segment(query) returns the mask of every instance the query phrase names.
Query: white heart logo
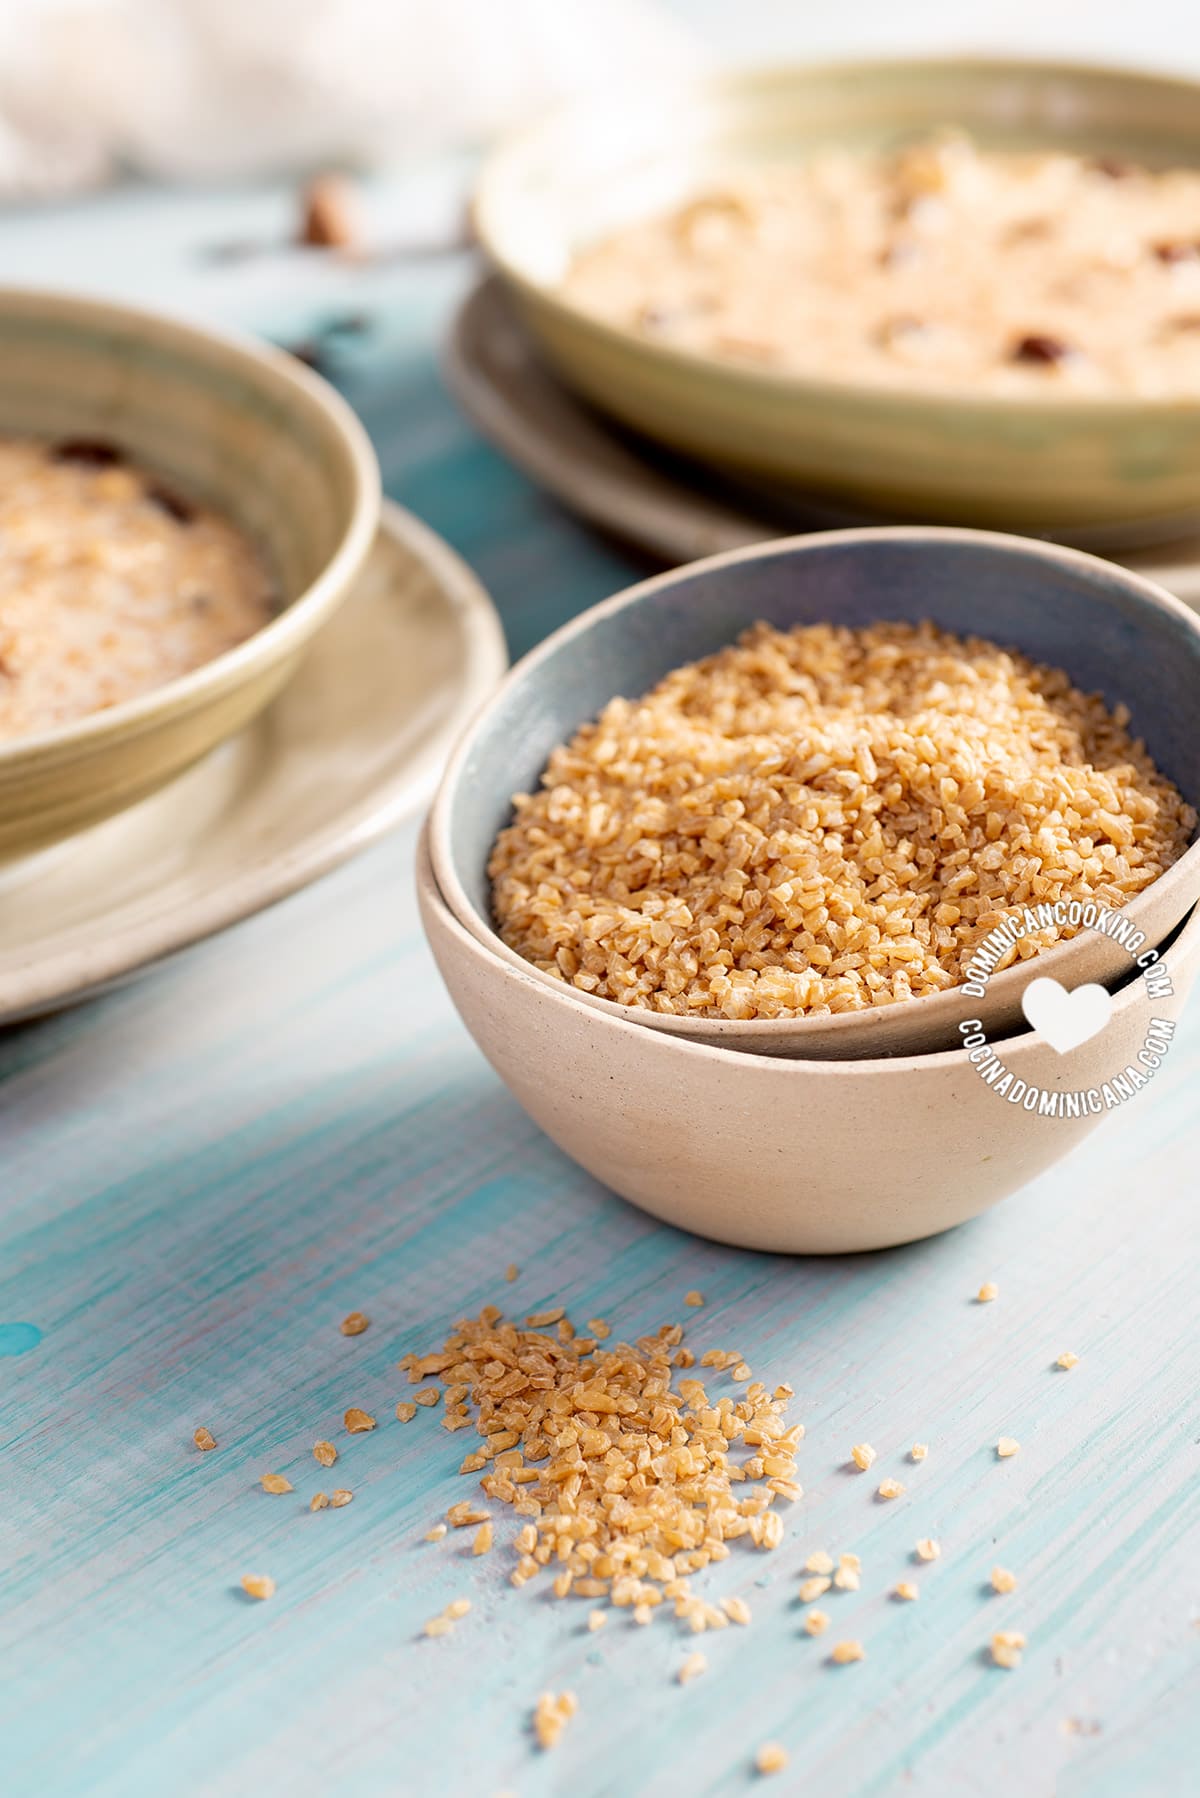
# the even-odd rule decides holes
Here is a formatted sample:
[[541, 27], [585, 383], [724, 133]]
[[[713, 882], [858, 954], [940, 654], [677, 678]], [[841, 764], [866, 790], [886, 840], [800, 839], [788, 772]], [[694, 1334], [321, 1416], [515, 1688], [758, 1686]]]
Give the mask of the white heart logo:
[[1097, 984], [1086, 984], [1070, 992], [1053, 978], [1041, 977], [1034, 980], [1023, 990], [1022, 1003], [1023, 1014], [1034, 1029], [1042, 1034], [1053, 1049], [1061, 1056], [1080, 1046], [1098, 1034], [1110, 1020], [1113, 1002], [1109, 991]]

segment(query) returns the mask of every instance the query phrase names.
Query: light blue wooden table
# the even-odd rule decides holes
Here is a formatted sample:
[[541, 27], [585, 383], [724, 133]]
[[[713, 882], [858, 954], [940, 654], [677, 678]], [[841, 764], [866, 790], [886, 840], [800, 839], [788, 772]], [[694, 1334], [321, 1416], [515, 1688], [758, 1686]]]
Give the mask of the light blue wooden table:
[[[453, 1014], [420, 936], [411, 891], [413, 825], [333, 878], [101, 1002], [0, 1038], [0, 1789], [6, 1797], [294, 1794], [658, 1798], [750, 1790], [754, 1749], [774, 1737], [792, 1752], [782, 1792], [1114, 1798], [1199, 1791], [1200, 1523], [1197, 1285], [1200, 1011], [1194, 1010], [1163, 1074], [1057, 1172], [954, 1235], [877, 1257], [799, 1262], [733, 1252], [662, 1229], [573, 1169], [511, 1102]], [[475, 1561], [461, 1536], [430, 1546], [423, 1533], [470, 1485], [455, 1472], [470, 1439], [391, 1415], [407, 1388], [396, 1357], [438, 1345], [450, 1321], [492, 1299], [522, 1311], [553, 1301], [632, 1335], [682, 1317], [696, 1346], [737, 1346], [764, 1380], [795, 1385], [805, 1493], [774, 1556], [735, 1553], [709, 1584], [750, 1598], [753, 1626], [703, 1638], [711, 1671], [684, 1691], [672, 1676], [689, 1647], [670, 1620], [585, 1634], [585, 1609], [509, 1588], [507, 1547]], [[283, 256], [230, 265], [204, 259], [203, 244], [287, 227], [287, 197], [271, 191], [175, 199], [136, 194], [0, 223], [0, 258], [10, 279], [75, 281], [297, 338], [349, 303], [374, 322], [344, 343], [335, 371], [377, 440], [389, 489], [450, 537], [497, 595], [515, 653], [635, 572], [633, 558], [589, 536], [500, 462], [456, 415], [435, 374], [434, 343], [465, 269], [455, 259], [352, 275]], [[801, 1561], [817, 1547], [861, 1554], [863, 1589], [830, 1602], [838, 1634], [863, 1638], [866, 1663], [836, 1669], [801, 1631], [796, 1589]], [[553, 1755], [537, 1754], [526, 1724], [540, 1691], [576, 1690], [580, 1712]], [[984, 1647], [999, 1627], [1022, 1628], [1030, 1645], [1018, 1672], [988, 1666]], [[420, 1640], [422, 1622], [460, 1593], [475, 1607], [450, 1639]], [[356, 1493], [349, 1508], [309, 1515], [308, 1495], [342, 1481]], [[375, 1434], [345, 1440], [338, 1419], [354, 1403], [381, 1417]], [[270, 1572], [278, 1595], [255, 1606], [236, 1589], [243, 1572]], [[867, 1439], [880, 1451], [873, 1479], [845, 1471], [850, 1444]], [[334, 1478], [315, 1467], [310, 1444], [328, 1434], [345, 1442]], [[941, 1538], [942, 1560], [916, 1574], [909, 1551], [923, 1535]], [[879, 1474], [904, 1478], [908, 1495], [889, 1506], [871, 1500]], [[289, 1474], [296, 1494], [268, 1498], [255, 1485], [266, 1470]], [[353, 1307], [371, 1314], [370, 1332], [347, 1341], [336, 1324]], [[1015, 1595], [987, 1595], [995, 1562], [1019, 1574]], [[920, 1578], [921, 1601], [904, 1607], [886, 1594], [905, 1575]], [[411, 205], [403, 182], [375, 196], [382, 213]], [[221, 1445], [203, 1456], [190, 1443], [203, 1422]], [[1005, 1433], [1022, 1452], [999, 1464], [991, 1447]], [[926, 1463], [903, 1470], [914, 1440], [931, 1444]], [[986, 1279], [1001, 1289], [993, 1305], [970, 1302]], [[1070, 1375], [1051, 1370], [1066, 1348], [1082, 1356]], [[709, 1296], [700, 1313], [680, 1306], [692, 1286]]]

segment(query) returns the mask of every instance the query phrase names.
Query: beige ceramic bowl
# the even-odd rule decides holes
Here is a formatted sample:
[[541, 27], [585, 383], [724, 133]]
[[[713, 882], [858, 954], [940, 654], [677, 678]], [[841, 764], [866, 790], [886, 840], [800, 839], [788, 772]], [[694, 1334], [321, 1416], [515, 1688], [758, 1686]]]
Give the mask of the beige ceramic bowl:
[[[539, 981], [480, 943], [458, 924], [437, 890], [423, 840], [417, 866], [421, 916], [435, 959], [459, 1013], [483, 1053], [527, 1113], [563, 1151], [613, 1191], [671, 1224], [744, 1247], [790, 1253], [833, 1253], [881, 1248], [935, 1234], [975, 1215], [1048, 1169], [1101, 1120], [1089, 1113], [1077, 1119], [1033, 1115], [986, 1085], [964, 1048], [927, 1056], [847, 1063], [773, 1060], [714, 1049], [631, 1024], [586, 1005], [568, 988]], [[1032, 1032], [997, 1042], [997, 1053], [1014, 1078], [1050, 1092], [1098, 1090], [1137, 1058], [1152, 1017], [1177, 1019], [1200, 967], [1200, 916], [1194, 912], [1164, 957], [1175, 990], [1172, 998], [1151, 1003], [1140, 979], [1118, 992], [1110, 1022], [1097, 1038], [1063, 1057]], [[1124, 1103], [1147, 1104], [1153, 1081]]]
[[66, 727], [0, 745], [0, 860], [41, 847], [121, 810], [168, 781], [253, 717], [289, 679], [314, 633], [345, 597], [371, 546], [378, 516], [380, 475], [369, 440], [354, 415], [332, 389], [289, 356], [132, 309], [87, 299], [5, 290], [0, 293], [0, 435], [102, 438], [238, 521], [265, 550], [285, 600], [278, 617], [247, 641], [184, 677]]
[[[430, 853], [438, 887], [456, 918], [487, 947], [553, 987], [562, 981], [529, 966], [501, 942], [492, 925], [486, 865], [497, 832], [511, 817], [511, 795], [535, 787], [551, 751], [618, 693], [630, 697], [646, 692], [671, 668], [710, 654], [760, 618], [781, 628], [831, 621], [848, 626], [928, 618], [961, 636], [979, 632], [1069, 673], [1079, 687], [1128, 706], [1136, 732], [1192, 805], [1200, 809], [1200, 617], [1147, 579], [1079, 551], [1025, 539], [942, 527], [872, 527], [776, 540], [703, 560], [628, 588], [569, 622], [520, 661], [474, 720], [447, 765], [430, 817]], [[578, 992], [580, 1002], [646, 1028], [753, 1054], [845, 1058], [923, 1053], [955, 1046], [960, 1020], [974, 1010], [997, 1037], [1023, 1027], [1022, 994], [1033, 978], [1054, 977], [1067, 986], [1120, 981], [1130, 966], [1130, 951], [1096, 930], [1086, 930], [992, 976], [982, 999], [965, 998], [959, 988], [853, 1013], [742, 1021], [709, 1015], [672, 1016]], [[1193, 840], [1181, 859], [1124, 907], [1123, 916], [1153, 948], [1200, 902], [1200, 841]]]
[[1200, 510], [1200, 400], [988, 397], [778, 375], [667, 347], [602, 322], [556, 292], [574, 251], [620, 224], [669, 206], [737, 162], [794, 159], [827, 143], [876, 147], [950, 124], [965, 127], [987, 145], [1063, 147], [1162, 164], [1200, 164], [1200, 85], [1114, 70], [1017, 61], [961, 59], [873, 61], [726, 74], [667, 92], [629, 84], [567, 110], [503, 146], [487, 164], [477, 190], [475, 215], [481, 240], [552, 366], [576, 391], [622, 422], [703, 460], [748, 471], [883, 514], [1028, 530], [1122, 525], [1131, 541]]

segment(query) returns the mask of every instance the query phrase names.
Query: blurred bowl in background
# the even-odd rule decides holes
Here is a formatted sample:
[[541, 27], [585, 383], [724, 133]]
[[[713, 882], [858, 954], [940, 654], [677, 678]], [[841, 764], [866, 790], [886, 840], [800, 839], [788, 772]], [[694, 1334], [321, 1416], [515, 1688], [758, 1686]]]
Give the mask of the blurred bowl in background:
[[986, 147], [1051, 147], [1163, 165], [1200, 165], [1200, 84], [1117, 70], [1012, 60], [960, 59], [849, 62], [724, 75], [673, 88], [622, 87], [564, 110], [493, 153], [475, 191], [475, 221], [483, 245], [552, 366], [573, 389], [611, 416], [661, 442], [713, 464], [756, 474], [878, 514], [1015, 529], [1121, 527], [1133, 541], [1166, 522], [1174, 529], [1200, 512], [1200, 399], [987, 396], [777, 374], [660, 344], [594, 316], [556, 291], [575, 252], [618, 227], [670, 207], [733, 165], [791, 159], [830, 144], [876, 149], [950, 125], [963, 128]]
[[112, 815], [160, 787], [242, 726], [269, 702], [295, 670], [314, 633], [345, 598], [372, 545], [379, 512], [380, 476], [370, 441], [352, 411], [325, 382], [283, 353], [125, 306], [73, 296], [0, 290], [0, 434], [48, 439], [101, 438], [242, 527], [264, 554], [283, 596], [283, 607], [267, 625], [229, 651], [150, 692], [49, 731], [0, 744], [0, 860], [32, 851]]

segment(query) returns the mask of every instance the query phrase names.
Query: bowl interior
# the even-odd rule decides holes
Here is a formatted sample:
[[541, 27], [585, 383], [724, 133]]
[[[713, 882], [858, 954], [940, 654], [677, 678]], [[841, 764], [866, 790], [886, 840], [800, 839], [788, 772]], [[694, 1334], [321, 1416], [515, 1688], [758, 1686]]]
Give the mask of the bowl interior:
[[1101, 693], [1111, 707], [1124, 702], [1156, 763], [1194, 806], [1200, 799], [1200, 619], [1147, 581], [1080, 552], [992, 534], [920, 527], [887, 527], [798, 538], [727, 554], [643, 583], [567, 625], [516, 666], [452, 757], [431, 818], [431, 847], [437, 880], [452, 910], [479, 935], [493, 936], [486, 865], [496, 834], [510, 820], [512, 794], [535, 788], [550, 752], [615, 696], [638, 697], [676, 666], [719, 650], [760, 618], [780, 628], [823, 622], [852, 626], [927, 619], [959, 635], [980, 634], [1068, 672], [1077, 687]]
[[361, 499], [361, 475], [344, 431], [330, 414], [330, 398], [277, 354], [253, 352], [164, 318], [84, 300], [14, 291], [0, 294], [0, 433], [49, 439], [93, 437], [111, 442], [187, 493], [233, 517], [259, 544], [271, 564], [283, 603], [294, 601], [317, 579], [343, 541]]
[[476, 204], [484, 240], [508, 269], [534, 285], [557, 284], [576, 250], [614, 228], [668, 206], [735, 163], [793, 160], [829, 142], [876, 150], [946, 125], [960, 125], [989, 146], [1015, 148], [1053, 144], [1067, 150], [1119, 156], [1156, 166], [1200, 163], [1198, 88], [1189, 82], [1115, 70], [1009, 59], [869, 60], [735, 73], [666, 89], [631, 84], [561, 112], [500, 150], [486, 169]]

